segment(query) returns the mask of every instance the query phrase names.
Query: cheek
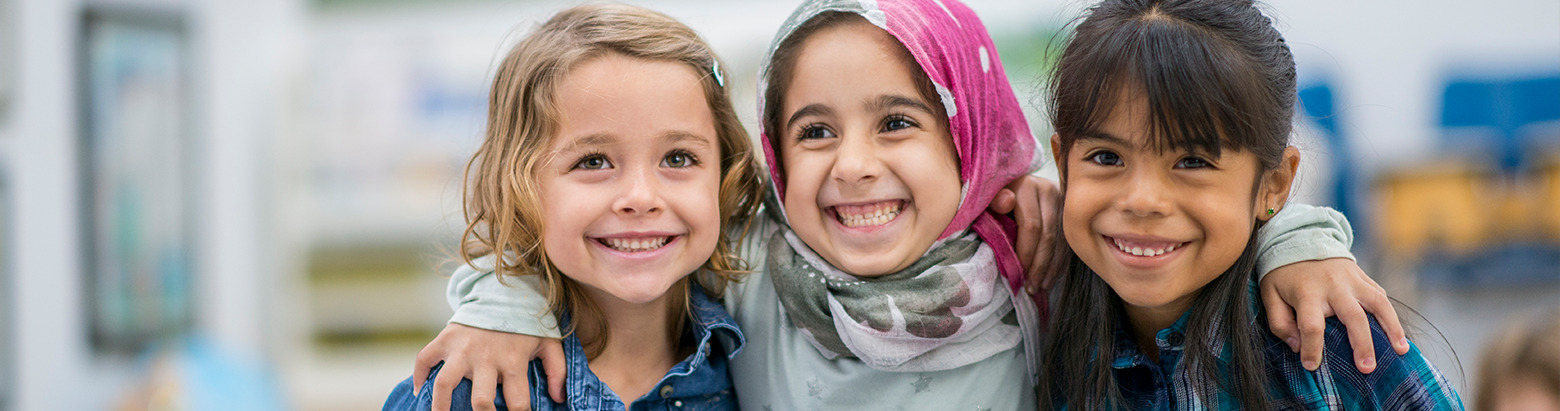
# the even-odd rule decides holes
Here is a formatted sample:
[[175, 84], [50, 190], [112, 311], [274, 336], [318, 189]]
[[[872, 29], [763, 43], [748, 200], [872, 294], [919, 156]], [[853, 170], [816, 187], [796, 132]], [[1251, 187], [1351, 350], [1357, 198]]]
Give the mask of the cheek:
[[1089, 228], [1092, 213], [1082, 202], [1084, 195], [1073, 191], [1070, 188], [1064, 199], [1061, 217], [1063, 238], [1071, 248], [1077, 251], [1088, 249], [1087, 240], [1091, 236]]
[[782, 158], [786, 159], [782, 165], [784, 184], [784, 205], [788, 213], [791, 213], [794, 205], [805, 205], [813, 202], [826, 176], [828, 170], [821, 166], [812, 164], [821, 156], [814, 154], [806, 154], [788, 153]]

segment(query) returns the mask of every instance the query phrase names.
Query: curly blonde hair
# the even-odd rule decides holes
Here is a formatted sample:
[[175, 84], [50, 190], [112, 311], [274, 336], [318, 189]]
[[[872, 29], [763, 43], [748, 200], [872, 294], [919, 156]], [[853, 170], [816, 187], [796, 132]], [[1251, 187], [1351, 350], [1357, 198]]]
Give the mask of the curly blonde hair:
[[[720, 221], [728, 234], [719, 239], [714, 253], [693, 277], [711, 297], [720, 298], [726, 285], [747, 271], [746, 264], [733, 253], [733, 244], [746, 230], [728, 229], [748, 222], [762, 199], [762, 176], [747, 133], [736, 116], [720, 76], [719, 62], [712, 50], [691, 28], [661, 13], [628, 5], [605, 4], [577, 6], [557, 13], [513, 47], [501, 62], [493, 80], [484, 142], [466, 165], [464, 207], [467, 226], [462, 234], [461, 255], [469, 265], [474, 258], [495, 254], [493, 267], [500, 280], [522, 275], [540, 275], [550, 311], [554, 316], [568, 312], [593, 314], [578, 316], [566, 334], [587, 326], [601, 341], [587, 342], [587, 355], [598, 354], [608, 332], [604, 321], [587, 321], [601, 318], [599, 308], [586, 297], [579, 284], [561, 274], [549, 260], [541, 239], [544, 223], [536, 174], [558, 126], [557, 86], [569, 70], [597, 57], [610, 54], [686, 64], [700, 73], [705, 98], [713, 115], [721, 156], [719, 198]], [[689, 308], [688, 295], [689, 283], [685, 277], [668, 293], [684, 302], [672, 305], [678, 332]]]

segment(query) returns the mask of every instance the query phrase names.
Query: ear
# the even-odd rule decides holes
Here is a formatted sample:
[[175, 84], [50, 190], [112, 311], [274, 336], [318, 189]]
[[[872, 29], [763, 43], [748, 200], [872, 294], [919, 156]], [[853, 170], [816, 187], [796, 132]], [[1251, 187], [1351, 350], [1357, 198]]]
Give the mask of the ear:
[[1066, 172], [1065, 168], [1066, 154], [1060, 151], [1060, 145], [1059, 134], [1052, 133], [1054, 134], [1050, 138], [1050, 149], [1054, 163], [1058, 169], [1060, 179], [1062, 184], [1065, 184], [1066, 178]]
[[[1291, 192], [1292, 184], [1296, 176], [1300, 159], [1300, 154], [1297, 148], [1290, 146], [1284, 150], [1279, 166], [1263, 175], [1255, 206], [1254, 213], [1259, 220], [1266, 221], [1272, 218], [1287, 202]], [[1270, 214], [1268, 210], [1274, 210]]]

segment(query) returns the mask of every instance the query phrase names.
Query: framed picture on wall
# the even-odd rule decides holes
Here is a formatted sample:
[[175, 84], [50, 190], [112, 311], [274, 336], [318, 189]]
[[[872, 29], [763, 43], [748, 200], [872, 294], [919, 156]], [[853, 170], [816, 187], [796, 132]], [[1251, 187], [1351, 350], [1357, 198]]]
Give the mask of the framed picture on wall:
[[12, 56], [19, 56], [19, 21], [15, 15], [17, 7], [14, 0], [0, 0], [0, 56], [7, 56], [0, 59], [0, 124], [5, 124], [9, 119], [12, 103], [15, 97], [16, 77], [20, 69], [17, 65], [17, 58]]
[[[0, 147], [0, 312], [7, 313], [17, 312], [12, 300], [13, 266], [14, 245], [16, 241], [11, 211], [13, 196], [5, 170], [8, 170], [5, 163], [8, 158], [5, 150]], [[14, 368], [17, 362], [14, 341], [15, 335], [14, 324], [10, 315], [0, 315], [0, 387], [17, 387], [15, 377], [18, 373]], [[10, 390], [0, 390], [0, 411], [6, 411], [14, 408], [15, 397]], [[6, 134], [0, 131], [0, 136]]]
[[87, 298], [91, 340], [99, 351], [137, 352], [151, 342], [180, 335], [189, 328], [192, 316], [193, 225], [196, 220], [195, 152], [191, 130], [190, 54], [184, 19], [175, 11], [90, 7], [83, 11], [79, 46], [81, 105], [81, 164]]

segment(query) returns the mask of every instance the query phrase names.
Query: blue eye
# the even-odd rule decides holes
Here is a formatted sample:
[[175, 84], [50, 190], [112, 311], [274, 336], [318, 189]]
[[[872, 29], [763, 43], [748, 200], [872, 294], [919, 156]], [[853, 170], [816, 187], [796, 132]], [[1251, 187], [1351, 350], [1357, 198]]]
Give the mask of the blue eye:
[[661, 166], [665, 167], [678, 168], [692, 167], [700, 163], [694, 155], [686, 151], [680, 150], [676, 150], [666, 155], [661, 162]]
[[611, 163], [604, 155], [598, 154], [589, 154], [574, 163], [573, 169], [597, 170], [602, 169], [607, 169], [612, 167]]
[[918, 127], [918, 124], [911, 120], [907, 117], [902, 115], [895, 115], [886, 119], [881, 130], [884, 132], [889, 132], [914, 127]]
[[1175, 167], [1185, 169], [1207, 168], [1212, 166], [1210, 162], [1202, 158], [1193, 156], [1184, 158], [1178, 161]]
[[826, 127], [820, 124], [814, 124], [812, 125], [804, 126], [797, 135], [797, 140], [825, 139], [835, 137], [834, 133]]
[[1086, 157], [1085, 160], [1101, 165], [1112, 166], [1116, 166], [1121, 165], [1122, 161], [1119, 155], [1116, 153], [1108, 151], [1100, 151], [1091, 154]]

